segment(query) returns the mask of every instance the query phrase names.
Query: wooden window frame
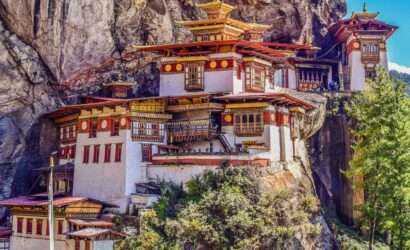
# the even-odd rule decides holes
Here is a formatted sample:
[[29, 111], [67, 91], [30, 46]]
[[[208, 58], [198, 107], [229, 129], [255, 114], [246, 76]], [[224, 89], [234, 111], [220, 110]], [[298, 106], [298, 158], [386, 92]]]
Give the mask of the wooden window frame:
[[377, 72], [375, 68], [365, 68], [365, 79], [368, 80], [372, 80], [376, 78], [377, 74]]
[[97, 144], [93, 146], [93, 163], [99, 163], [100, 150], [100, 146], [101, 145]]
[[263, 92], [265, 91], [266, 83], [266, 67], [262, 65], [255, 63], [247, 63], [245, 67], [245, 91], [248, 92]]
[[239, 112], [234, 114], [234, 131], [236, 136], [245, 137], [263, 136], [264, 129], [263, 112], [255, 111], [253, 112]]
[[133, 140], [139, 141], [156, 142], [163, 142], [165, 137], [165, 125], [159, 122], [155, 121], [149, 121], [133, 120], [131, 123], [131, 132]]
[[97, 136], [98, 125], [98, 121], [95, 119], [91, 120], [90, 119], [89, 125], [90, 123], [89, 128], [89, 138], [96, 138]]
[[42, 230], [43, 224], [43, 219], [36, 219], [36, 235], [42, 235], [43, 233], [43, 228]]
[[57, 235], [62, 235], [64, 230], [64, 221], [62, 220], [57, 220]]
[[120, 120], [118, 119], [112, 119], [111, 122], [111, 136], [119, 136], [120, 126]]
[[85, 164], [89, 163], [90, 150], [90, 146], [89, 145], [85, 145], [83, 148], [83, 163]]
[[91, 248], [91, 244], [90, 240], [86, 239], [85, 241], [84, 239], [85, 245], [84, 249], [86, 250], [90, 250]]
[[122, 145], [123, 147], [122, 143], [118, 143], [117, 145], [116, 143], [115, 150], [115, 162], [121, 162], [122, 158]]
[[151, 162], [152, 160], [152, 144], [141, 144], [141, 157], [143, 162]]
[[184, 65], [184, 82], [185, 90], [188, 91], [203, 91], [204, 89], [204, 79], [205, 63], [203, 62], [196, 62], [194, 63], [188, 63]]
[[18, 217], [17, 220], [17, 233], [23, 233], [24, 218], [20, 217]]
[[367, 63], [378, 63], [380, 59], [380, 48], [379, 43], [381, 42], [374, 40], [363, 40], [361, 44], [361, 56], [362, 62]]
[[76, 151], [76, 145], [72, 145], [74, 146], [71, 146], [70, 151], [71, 149], [69, 156], [70, 159], [75, 159]]
[[104, 155], [104, 162], [107, 163], [111, 162], [111, 144], [105, 144]]
[[33, 234], [33, 219], [31, 218], [27, 218], [26, 221], [26, 234]]

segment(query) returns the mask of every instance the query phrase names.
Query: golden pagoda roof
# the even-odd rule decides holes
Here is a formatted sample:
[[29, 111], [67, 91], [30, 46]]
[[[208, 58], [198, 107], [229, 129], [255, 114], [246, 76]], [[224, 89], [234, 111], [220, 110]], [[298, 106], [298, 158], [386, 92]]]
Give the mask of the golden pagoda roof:
[[363, 8], [362, 12], [353, 12], [352, 14], [352, 18], [367, 19], [375, 19], [379, 14], [379, 12], [368, 12], [368, 10], [366, 2], [365, 2], [363, 6]]
[[201, 4], [197, 4], [197, 8], [198, 7], [206, 12], [210, 18], [216, 17], [217, 18], [224, 17], [228, 16], [228, 15], [231, 11], [235, 9], [235, 7], [224, 2], [219, 0], [214, 0], [214, 1], [207, 3]]

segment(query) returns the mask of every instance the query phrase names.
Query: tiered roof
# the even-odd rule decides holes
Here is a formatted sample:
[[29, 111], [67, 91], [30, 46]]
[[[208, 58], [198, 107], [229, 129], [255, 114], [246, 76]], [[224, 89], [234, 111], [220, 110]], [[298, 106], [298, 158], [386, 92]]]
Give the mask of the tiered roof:
[[346, 41], [350, 35], [354, 33], [369, 34], [384, 34], [387, 38], [391, 36], [398, 28], [397, 26], [387, 24], [377, 19], [379, 12], [369, 12], [365, 3], [362, 12], [353, 12], [351, 18], [342, 20], [339, 21], [330, 27], [330, 31], [334, 33], [336, 38], [340, 41]]

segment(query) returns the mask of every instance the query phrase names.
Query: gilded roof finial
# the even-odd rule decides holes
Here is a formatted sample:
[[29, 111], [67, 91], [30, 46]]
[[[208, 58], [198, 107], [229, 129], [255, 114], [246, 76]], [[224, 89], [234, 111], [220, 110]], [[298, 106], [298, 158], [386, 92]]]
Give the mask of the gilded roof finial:
[[366, 13], [368, 12], [367, 2], [365, 1], [364, 0], [363, 7], [363, 12]]

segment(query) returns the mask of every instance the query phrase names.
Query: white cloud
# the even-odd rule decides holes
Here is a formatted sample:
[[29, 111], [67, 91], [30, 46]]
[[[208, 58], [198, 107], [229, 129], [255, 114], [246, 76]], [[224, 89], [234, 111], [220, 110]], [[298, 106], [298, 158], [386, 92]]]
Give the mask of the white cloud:
[[408, 67], [401, 65], [398, 64], [393, 62], [389, 62], [389, 70], [395, 70], [401, 73], [405, 73], [410, 74], [410, 67]]

